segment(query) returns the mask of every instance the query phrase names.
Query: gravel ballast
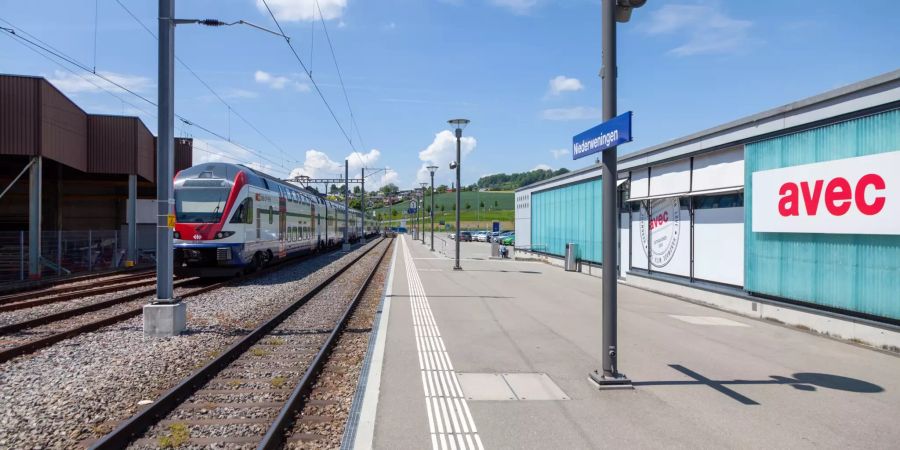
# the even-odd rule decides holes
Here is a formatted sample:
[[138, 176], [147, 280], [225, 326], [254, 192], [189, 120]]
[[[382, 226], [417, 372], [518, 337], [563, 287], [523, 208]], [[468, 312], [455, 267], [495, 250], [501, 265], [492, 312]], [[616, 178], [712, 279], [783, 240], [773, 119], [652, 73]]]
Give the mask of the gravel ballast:
[[354, 257], [356, 250], [350, 254], [333, 253], [292, 265], [271, 273], [191, 298], [188, 302], [188, 331], [183, 335], [166, 339], [144, 338], [141, 316], [103, 329], [69, 339], [34, 354], [21, 357], [0, 365], [0, 448], [79, 448], [87, 441], [95, 439], [110, 431], [118, 422], [135, 414], [142, 400], [152, 400], [193, 371], [212, 359], [223, 349]]

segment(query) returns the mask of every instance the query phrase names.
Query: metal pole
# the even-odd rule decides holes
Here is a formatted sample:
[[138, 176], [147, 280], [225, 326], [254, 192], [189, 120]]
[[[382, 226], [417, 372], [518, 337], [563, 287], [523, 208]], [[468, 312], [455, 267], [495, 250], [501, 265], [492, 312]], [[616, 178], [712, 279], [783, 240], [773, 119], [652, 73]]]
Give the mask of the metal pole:
[[435, 194], [434, 187], [434, 170], [431, 173], [431, 205], [430, 209], [431, 227], [431, 251], [434, 252], [434, 192]]
[[30, 169], [29, 180], [29, 277], [33, 279], [40, 278], [41, 274], [40, 258], [41, 254], [42, 204], [42, 156], [35, 156]]
[[462, 129], [458, 127], [455, 132], [457, 142], [456, 155], [456, 212], [455, 216], [456, 222], [456, 230], [455, 249], [456, 249], [454, 270], [461, 270], [460, 261], [460, 217], [461, 195], [461, 188], [460, 184], [461, 176], [461, 145]]
[[345, 216], [344, 239], [343, 248], [345, 250], [349, 249], [350, 244], [349, 239], [349, 165], [348, 160], [345, 159], [345, 190], [344, 194], [345, 206], [345, 210], [344, 214]]
[[137, 258], [136, 213], [137, 181], [135, 173], [128, 175], [128, 186], [127, 231], [128, 235], [127, 248], [128, 253], [127, 257], [126, 266], [131, 266], [136, 264]]
[[19, 269], [20, 273], [20, 281], [24, 281], [25, 277], [25, 266], [24, 262], [25, 258], [24, 253], [25, 243], [24, 236], [25, 232], [21, 230], [19, 234], [20, 240], [19, 239], [20, 249], [20, 265]]
[[89, 272], [92, 272], [93, 266], [93, 251], [92, 230], [88, 230], [88, 243], [87, 247], [88, 251], [88, 266]]
[[[602, 257], [602, 375], [592, 374], [592, 378], [602, 384], [629, 384], [628, 380], [618, 372], [617, 361], [617, 250], [616, 245], [618, 205], [616, 191], [617, 167], [617, 147], [612, 147], [602, 152]], [[616, 32], [615, 9], [617, 0], [602, 0], [602, 68], [601, 72], [602, 82], [602, 112], [604, 122], [616, 116], [617, 100]]]
[[156, 260], [157, 286], [156, 301], [162, 303], [172, 303], [176, 301], [173, 294], [173, 252], [172, 231], [169, 227], [168, 216], [173, 213], [174, 127], [174, 0], [159, 0], [158, 60], [158, 119], [157, 166], [156, 182], [157, 186], [157, 207]]
[[361, 243], [364, 244], [366, 243], [366, 225], [365, 227], [366, 221], [365, 183], [365, 168], [361, 168], [361, 201], [362, 223], [362, 228]]

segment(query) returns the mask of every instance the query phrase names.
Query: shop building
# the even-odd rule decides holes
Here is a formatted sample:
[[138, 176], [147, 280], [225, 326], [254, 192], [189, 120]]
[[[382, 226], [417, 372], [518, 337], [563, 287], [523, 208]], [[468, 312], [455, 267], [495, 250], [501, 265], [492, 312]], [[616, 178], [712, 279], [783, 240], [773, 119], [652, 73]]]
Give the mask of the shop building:
[[[627, 282], [706, 302], [703, 298], [720, 297], [718, 306], [756, 314], [763, 305], [873, 325], [879, 329], [900, 326], [900, 198], [900, 71], [896, 71], [619, 157], [619, 275]], [[517, 253], [556, 262], [563, 255], [566, 243], [574, 243], [583, 269], [600, 263], [601, 170], [598, 164], [519, 189], [516, 194]]]

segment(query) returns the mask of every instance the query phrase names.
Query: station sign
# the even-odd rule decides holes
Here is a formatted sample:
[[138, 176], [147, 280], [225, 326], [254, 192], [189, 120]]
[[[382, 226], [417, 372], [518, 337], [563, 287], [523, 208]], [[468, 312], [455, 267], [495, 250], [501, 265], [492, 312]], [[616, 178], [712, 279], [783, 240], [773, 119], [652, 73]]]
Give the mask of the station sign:
[[496, 221], [493, 221], [492, 226], [492, 232], [499, 232], [500, 230], [500, 222]]
[[577, 135], [573, 137], [572, 155], [574, 160], [609, 149], [628, 142], [632, 142], [632, 112], [630, 111], [613, 118]]
[[752, 232], [813, 233], [895, 235], [900, 234], [900, 151], [886, 153], [752, 172]]

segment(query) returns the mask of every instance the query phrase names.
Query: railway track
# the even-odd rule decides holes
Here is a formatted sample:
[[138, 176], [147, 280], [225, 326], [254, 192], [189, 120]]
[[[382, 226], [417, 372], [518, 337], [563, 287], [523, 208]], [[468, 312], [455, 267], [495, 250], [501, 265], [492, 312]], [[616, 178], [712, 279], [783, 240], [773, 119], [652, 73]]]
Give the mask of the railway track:
[[46, 304], [63, 301], [88, 295], [94, 295], [111, 292], [125, 288], [144, 286], [155, 283], [155, 273], [151, 271], [142, 271], [138, 273], [106, 275], [80, 280], [75, 280], [70, 283], [65, 283], [52, 287], [26, 291], [0, 296], [0, 312], [11, 311]]
[[[155, 295], [155, 289], [151, 288], [61, 311], [0, 326], [0, 363], [34, 352], [75, 336], [93, 331], [131, 318], [141, 314], [149, 296]], [[239, 277], [206, 284], [191, 289], [191, 285], [198, 283], [198, 279], [189, 279], [177, 281], [173, 286], [177, 297], [184, 300], [225, 286], [240, 280], [245, 280], [261, 276], [281, 268], [286, 264], [304, 261], [315, 255], [309, 255], [276, 264], [250, 274]], [[120, 285], [114, 288], [101, 287], [106, 294], [121, 289], [133, 289], [140, 286]], [[84, 291], [79, 291], [74, 295], [98, 295], [99, 291], [88, 294]], [[40, 306], [48, 303], [39, 303], [28, 307]], [[148, 284], [155, 283], [155, 276], [151, 279]]]
[[291, 434], [297, 414], [306, 405], [328, 404], [329, 400], [310, 400], [309, 395], [319, 374], [382, 263], [393, 241], [382, 239], [283, 309], [276, 315], [230, 346], [217, 357], [172, 388], [151, 404], [92, 445], [92, 449], [116, 449], [131, 446], [139, 448], [172, 448], [186, 445], [239, 447], [278, 448], [288, 442], [313, 438], [304, 434]]

